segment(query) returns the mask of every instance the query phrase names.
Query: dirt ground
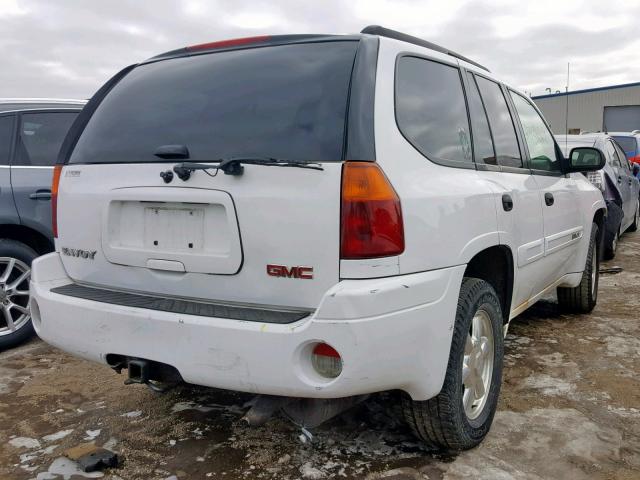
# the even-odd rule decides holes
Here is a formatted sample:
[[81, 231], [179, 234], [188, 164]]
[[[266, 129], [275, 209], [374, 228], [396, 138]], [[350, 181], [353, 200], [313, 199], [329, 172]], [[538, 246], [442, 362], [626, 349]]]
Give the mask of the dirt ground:
[[312, 431], [313, 441], [300, 441], [301, 430], [279, 417], [258, 428], [245, 427], [239, 420], [250, 397], [246, 395], [188, 386], [163, 395], [154, 394], [144, 386], [123, 386], [124, 375], [117, 375], [107, 367], [78, 360], [36, 340], [16, 349], [0, 353], [0, 479], [81, 479], [61, 454], [69, 447], [91, 440], [124, 456], [122, 467], [104, 473], [104, 479], [320, 479], [324, 478], [409, 479], [640, 479], [640, 465], [640, 233], [624, 236], [617, 258], [608, 264], [624, 267], [623, 273], [601, 276], [599, 304], [592, 315], [584, 316], [559, 315], [554, 299], [543, 301], [513, 321], [506, 343], [506, 364], [499, 408], [491, 432], [481, 447], [450, 458], [424, 451], [399, 419], [395, 394], [379, 395]]

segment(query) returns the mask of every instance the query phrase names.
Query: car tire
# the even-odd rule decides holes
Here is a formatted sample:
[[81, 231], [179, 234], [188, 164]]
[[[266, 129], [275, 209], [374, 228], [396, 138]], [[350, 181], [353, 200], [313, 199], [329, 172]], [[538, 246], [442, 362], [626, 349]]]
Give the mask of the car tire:
[[403, 415], [414, 434], [424, 442], [428, 448], [453, 452], [469, 449], [479, 444], [488, 433], [496, 411], [501, 383], [503, 359], [503, 318], [499, 299], [492, 286], [484, 280], [473, 278], [464, 278], [461, 286], [448, 365], [442, 389], [436, 397], [422, 401], [414, 401], [405, 393], [402, 399]]
[[[31, 264], [33, 260], [38, 257], [38, 253], [28, 246], [18, 241], [10, 239], [0, 239], [0, 351], [18, 345], [32, 336], [34, 332], [28, 307], [29, 301], [29, 283]], [[12, 325], [10, 328], [7, 315], [11, 316]], [[22, 277], [21, 281], [14, 283]]]
[[568, 313], [588, 313], [592, 311], [597, 302], [599, 276], [598, 237], [598, 226], [593, 223], [590, 239], [586, 262], [581, 281], [577, 287], [571, 288], [561, 287], [557, 289], [558, 303], [561, 311]]
[[636, 204], [636, 208], [634, 217], [634, 221], [628, 229], [628, 231], [633, 232], [637, 231], [639, 226], [640, 226], [640, 199]]
[[615, 258], [620, 237], [619, 229], [612, 238], [610, 243], [605, 245], [603, 256], [603, 260], [610, 260]]

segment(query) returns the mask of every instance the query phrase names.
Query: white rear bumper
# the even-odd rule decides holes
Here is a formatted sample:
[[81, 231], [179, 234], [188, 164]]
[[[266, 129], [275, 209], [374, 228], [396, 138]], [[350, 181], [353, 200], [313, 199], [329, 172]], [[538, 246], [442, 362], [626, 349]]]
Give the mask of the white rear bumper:
[[[56, 252], [34, 260], [31, 284], [34, 327], [42, 339], [76, 356], [103, 363], [108, 353], [147, 359], [175, 366], [186, 382], [230, 390], [285, 396], [331, 398], [395, 389], [404, 390], [417, 400], [432, 398], [441, 389], [448, 361], [452, 330], [464, 266], [409, 275], [369, 280], [347, 280], [339, 282], [325, 294], [318, 309], [308, 317], [292, 324], [283, 325], [187, 315], [115, 305], [61, 295], [51, 292], [52, 288], [71, 283]], [[324, 379], [315, 373], [310, 364], [310, 345], [319, 341], [329, 343], [342, 355], [343, 373], [336, 379]]]

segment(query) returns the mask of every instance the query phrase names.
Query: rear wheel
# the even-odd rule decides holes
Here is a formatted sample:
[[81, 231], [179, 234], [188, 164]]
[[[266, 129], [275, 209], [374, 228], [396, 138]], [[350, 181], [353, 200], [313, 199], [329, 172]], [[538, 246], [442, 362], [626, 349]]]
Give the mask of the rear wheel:
[[34, 334], [30, 314], [28, 307], [29, 303], [29, 282], [31, 270], [31, 263], [38, 255], [34, 250], [22, 243], [14, 240], [2, 239], [0, 243], [0, 350], [6, 349], [22, 342]]
[[442, 390], [436, 397], [425, 401], [413, 401], [406, 394], [403, 398], [403, 412], [406, 420], [416, 435], [432, 448], [450, 451], [466, 450], [479, 444], [488, 432], [495, 414], [500, 389], [503, 358], [503, 325], [499, 298], [489, 283], [475, 278], [464, 278], [461, 288], [448, 366]]
[[558, 302], [561, 310], [568, 313], [588, 313], [592, 311], [597, 302], [599, 275], [598, 240], [598, 226], [593, 223], [590, 239], [589, 248], [581, 282], [577, 287], [571, 288], [562, 287], [557, 289]]

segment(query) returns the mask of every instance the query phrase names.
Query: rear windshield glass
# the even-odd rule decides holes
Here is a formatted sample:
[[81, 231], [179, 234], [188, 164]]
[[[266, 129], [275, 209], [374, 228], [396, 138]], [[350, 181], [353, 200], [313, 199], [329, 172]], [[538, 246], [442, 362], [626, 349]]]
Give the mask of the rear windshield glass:
[[636, 155], [636, 138], [634, 137], [614, 136], [615, 139], [625, 152], [627, 157], [632, 157]]
[[162, 145], [185, 145], [193, 161], [201, 161], [240, 156], [270, 157], [288, 160], [339, 161], [342, 157], [350, 79], [358, 41], [340, 41], [276, 46], [223, 52], [166, 60], [137, 67], [118, 83], [98, 107], [72, 153], [69, 163], [135, 163], [164, 161], [153, 154]]

